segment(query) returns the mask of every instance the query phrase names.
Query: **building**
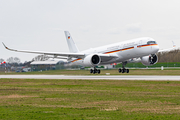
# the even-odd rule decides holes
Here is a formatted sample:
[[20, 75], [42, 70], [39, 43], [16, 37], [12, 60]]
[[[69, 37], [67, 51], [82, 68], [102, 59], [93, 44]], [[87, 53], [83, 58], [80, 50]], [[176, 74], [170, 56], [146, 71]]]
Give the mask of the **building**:
[[64, 69], [64, 61], [50, 60], [46, 60], [48, 61], [35, 61], [31, 62], [30, 66], [31, 64], [31, 70], [34, 71], [42, 71], [53, 70], [60, 69]]

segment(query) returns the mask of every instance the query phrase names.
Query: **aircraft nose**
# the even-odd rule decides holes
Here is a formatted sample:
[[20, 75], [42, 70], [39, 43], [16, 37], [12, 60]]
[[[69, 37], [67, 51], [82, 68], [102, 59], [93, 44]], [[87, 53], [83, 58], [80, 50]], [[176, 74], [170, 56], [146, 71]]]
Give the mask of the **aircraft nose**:
[[153, 50], [155, 53], [159, 51], [159, 47], [160, 46], [156, 45], [154, 47], [153, 45]]

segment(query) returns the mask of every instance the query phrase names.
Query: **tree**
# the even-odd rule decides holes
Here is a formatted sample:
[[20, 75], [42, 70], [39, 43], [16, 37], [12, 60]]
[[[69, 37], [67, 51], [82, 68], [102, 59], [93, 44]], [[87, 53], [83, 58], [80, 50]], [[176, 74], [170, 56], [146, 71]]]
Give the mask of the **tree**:
[[161, 62], [180, 62], [180, 50], [178, 49], [179, 50], [175, 50], [168, 52], [159, 53], [157, 54], [158, 56], [158, 61]]
[[14, 59], [15, 58], [11, 57], [7, 59], [7, 62], [11, 64], [14, 63]]
[[13, 57], [15, 58], [11, 57], [7, 59], [7, 62], [10, 64], [19, 64], [20, 63], [20, 59], [17, 57]]
[[14, 62], [19, 64], [21, 62], [19, 58], [15, 57], [14, 60]]
[[30, 65], [32, 61], [25, 61], [23, 65], [24, 66], [30, 67], [32, 65]]
[[0, 62], [1, 64], [4, 60], [5, 59], [0, 58]]
[[31, 60], [33, 61], [45, 61], [49, 59], [49, 56], [45, 55], [40, 55], [36, 56], [36, 57]]

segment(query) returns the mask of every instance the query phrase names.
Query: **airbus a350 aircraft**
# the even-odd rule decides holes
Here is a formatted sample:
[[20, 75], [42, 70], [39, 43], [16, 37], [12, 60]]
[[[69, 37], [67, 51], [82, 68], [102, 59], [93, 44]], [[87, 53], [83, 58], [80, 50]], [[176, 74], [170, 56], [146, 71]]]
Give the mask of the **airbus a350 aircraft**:
[[65, 32], [65, 36], [67, 41], [70, 52], [71, 53], [56, 53], [44, 52], [24, 51], [7, 48], [3, 42], [3, 46], [4, 45], [6, 49], [13, 51], [19, 52], [32, 53], [38, 54], [51, 55], [55, 58], [66, 59], [73, 64], [80, 65], [88, 67], [92, 67], [95, 68], [90, 70], [90, 73], [100, 73], [100, 70], [96, 69], [96, 66], [105, 65], [115, 63], [122, 63], [122, 69], [120, 68], [118, 69], [119, 73], [129, 73], [129, 69], [126, 69], [125, 66], [128, 62], [140, 62], [144, 65], [148, 66], [156, 64], [158, 60], [158, 58], [156, 54], [158, 52], [168, 51], [173, 49], [175, 48], [166, 49], [168, 50], [163, 50], [159, 51], [159, 47], [157, 43], [153, 38], [147, 37], [139, 38], [117, 43], [90, 49], [80, 52], [77, 47], [70, 34], [68, 31], [63, 31]]

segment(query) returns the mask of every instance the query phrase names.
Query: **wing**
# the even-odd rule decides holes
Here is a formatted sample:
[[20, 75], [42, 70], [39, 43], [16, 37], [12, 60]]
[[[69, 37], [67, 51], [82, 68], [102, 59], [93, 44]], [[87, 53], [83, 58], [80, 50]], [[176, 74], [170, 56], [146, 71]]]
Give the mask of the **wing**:
[[159, 49], [158, 53], [165, 52], [169, 52], [177, 49], [177, 48], [174, 42], [172, 40], [173, 44], [173, 47], [171, 48], [160, 50]]
[[[68, 59], [71, 60], [71, 58], [84, 59], [85, 56], [86, 58], [86, 54], [82, 53], [56, 53], [46, 52], [32, 51], [21, 50], [17, 50], [9, 48], [3, 43], [4, 47], [8, 50], [17, 52], [30, 53], [37, 54], [50, 55], [55, 56], [51, 58], [67, 59], [68, 61]], [[115, 58], [119, 58], [118, 57], [117, 55], [103, 54], [98, 54], [101, 58], [103, 62], [106, 62]]]
[[61, 56], [66, 57], [80, 58], [84, 58], [85, 56], [85, 54], [83, 53], [57, 53], [45, 52], [33, 51], [19, 50], [11, 49], [7, 47], [4, 43], [2, 43], [7, 50], [18, 52], [29, 53], [40, 54], [49, 55], [53, 55], [55, 57]]

